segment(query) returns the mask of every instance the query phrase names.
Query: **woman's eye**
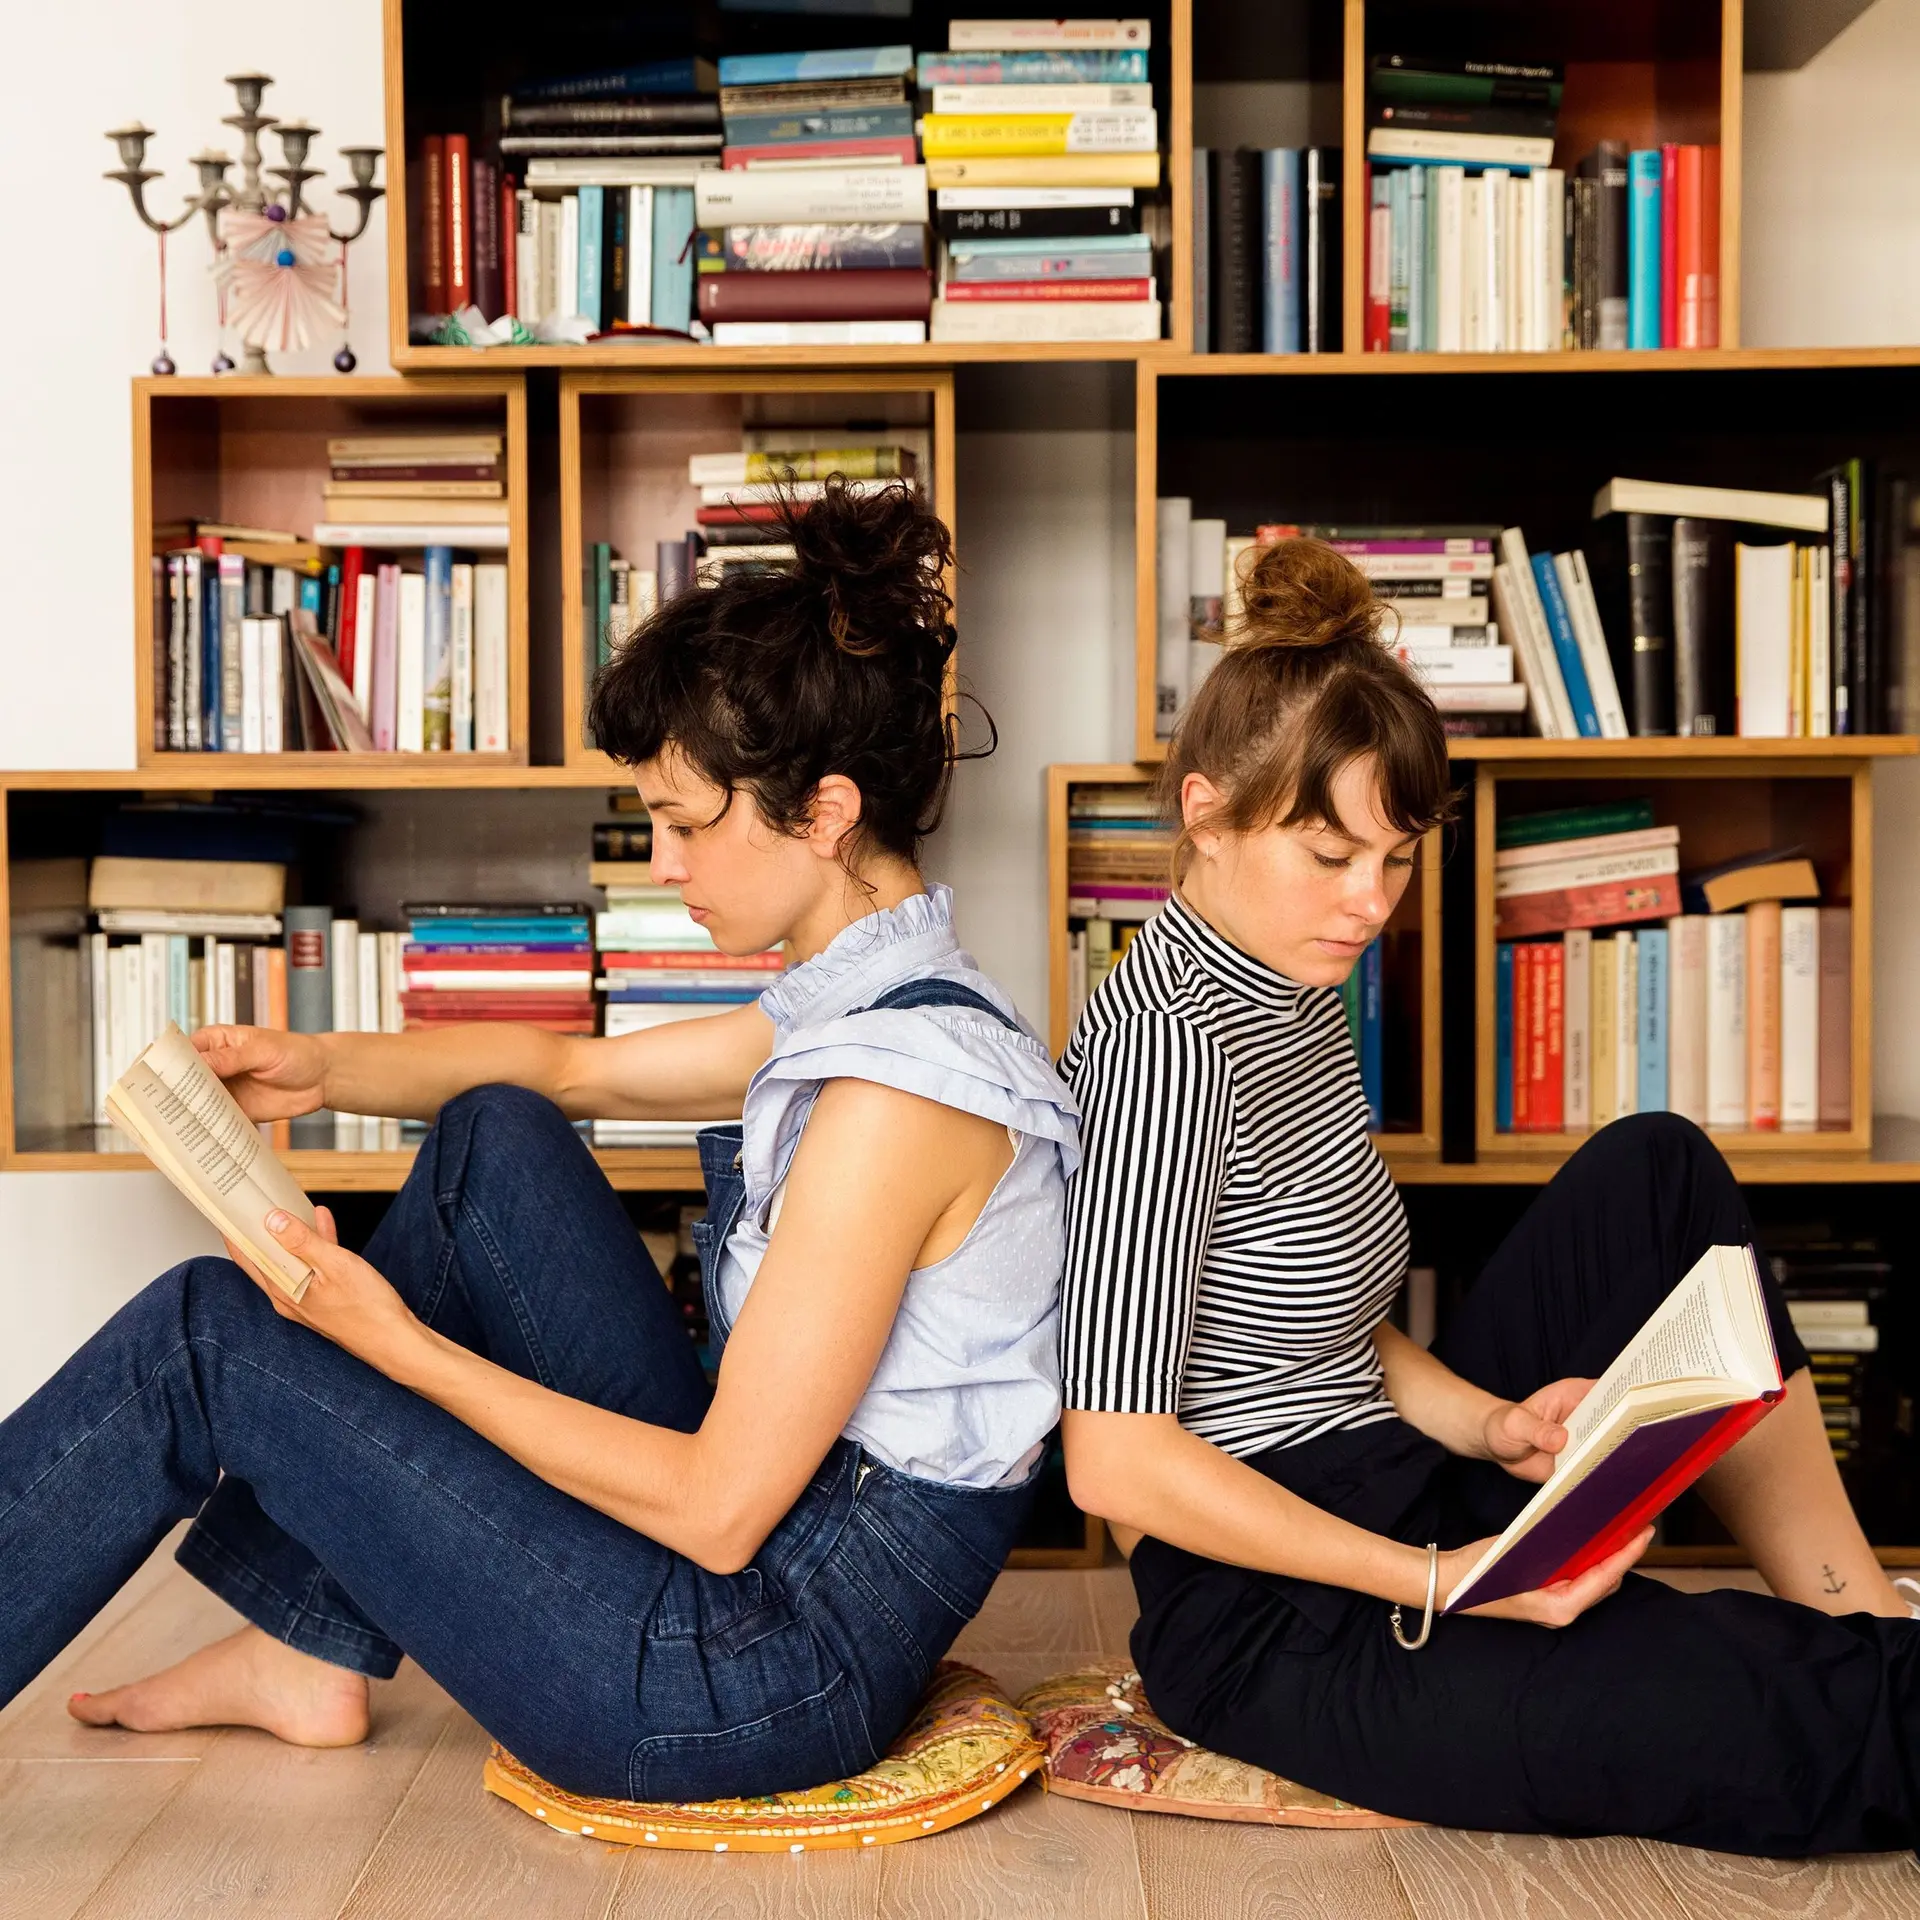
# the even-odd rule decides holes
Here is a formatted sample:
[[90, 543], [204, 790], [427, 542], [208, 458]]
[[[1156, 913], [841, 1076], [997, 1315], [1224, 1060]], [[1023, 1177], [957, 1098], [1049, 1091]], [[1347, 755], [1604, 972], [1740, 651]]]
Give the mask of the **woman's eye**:
[[1388, 856], [1385, 861], [1386, 867], [1402, 870], [1411, 869], [1415, 863], [1414, 857], [1410, 855], [1402, 856]]
[[1344, 857], [1329, 856], [1316, 852], [1313, 856], [1317, 864], [1325, 869], [1334, 870], [1342, 869], [1349, 865], [1349, 860]]

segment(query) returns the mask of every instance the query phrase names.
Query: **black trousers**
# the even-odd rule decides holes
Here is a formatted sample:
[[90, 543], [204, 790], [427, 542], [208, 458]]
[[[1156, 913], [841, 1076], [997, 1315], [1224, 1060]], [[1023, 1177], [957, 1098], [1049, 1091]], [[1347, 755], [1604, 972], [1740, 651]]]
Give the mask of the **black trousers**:
[[[1626, 1833], [1732, 1852], [1788, 1856], [1912, 1846], [1920, 1839], [1920, 1623], [1824, 1613], [1736, 1590], [1686, 1596], [1639, 1574], [1565, 1630], [1466, 1616], [1437, 1620], [1427, 1647], [1408, 1654], [1390, 1637], [1387, 1603], [1343, 1589], [1223, 1565], [1146, 1538], [1131, 1559], [1142, 1611], [1131, 1645], [1149, 1700], [1175, 1730], [1198, 1743], [1381, 1812], [1467, 1828], [1572, 1835]], [[1462, 1377], [1516, 1399], [1557, 1377], [1599, 1374], [1707, 1245], [1753, 1237], [1731, 1170], [1702, 1133], [1673, 1115], [1622, 1119], [1582, 1147], [1543, 1192], [1483, 1272], [1439, 1348]], [[1393, 1419], [1258, 1456], [1250, 1465], [1318, 1506], [1406, 1543], [1456, 1546], [1503, 1529], [1532, 1490], [1490, 1463], [1460, 1460]], [[1807, 1363], [1770, 1280], [1769, 1305], [1784, 1374]]]

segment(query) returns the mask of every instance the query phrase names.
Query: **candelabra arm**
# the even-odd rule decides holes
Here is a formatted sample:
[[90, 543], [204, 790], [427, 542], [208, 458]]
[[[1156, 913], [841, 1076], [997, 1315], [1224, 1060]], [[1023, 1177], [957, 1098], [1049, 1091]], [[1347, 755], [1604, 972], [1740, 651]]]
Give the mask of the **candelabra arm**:
[[338, 193], [352, 198], [356, 202], [358, 218], [351, 232], [342, 234], [329, 228], [330, 237], [339, 244], [348, 245], [359, 239], [366, 231], [374, 203], [384, 195], [385, 189], [377, 186], [357, 184], [337, 189]]
[[144, 191], [147, 183], [162, 176], [155, 170], [123, 169], [106, 173], [102, 177], [120, 182], [127, 187], [136, 214], [149, 229], [157, 233], [172, 232], [183, 226], [206, 207], [207, 197], [202, 195], [191, 198], [179, 216], [171, 221], [158, 220], [145, 206]]

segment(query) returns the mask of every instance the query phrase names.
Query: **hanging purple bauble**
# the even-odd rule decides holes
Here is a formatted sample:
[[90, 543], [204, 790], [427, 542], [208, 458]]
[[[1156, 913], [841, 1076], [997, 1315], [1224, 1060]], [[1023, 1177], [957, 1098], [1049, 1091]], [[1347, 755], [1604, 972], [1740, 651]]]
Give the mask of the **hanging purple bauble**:
[[357, 366], [357, 359], [350, 346], [343, 345], [333, 358], [333, 364], [337, 371], [343, 374], [350, 374]]
[[270, 221], [277, 223], [286, 220], [286, 210], [279, 205], [269, 205], [264, 210], [265, 217]]
[[216, 374], [222, 374], [232, 371], [237, 363], [222, 350], [215, 355], [212, 364], [212, 371]]
[[175, 375], [177, 371], [176, 364], [167, 352], [163, 349], [152, 362], [151, 371], [154, 375], [163, 377]]

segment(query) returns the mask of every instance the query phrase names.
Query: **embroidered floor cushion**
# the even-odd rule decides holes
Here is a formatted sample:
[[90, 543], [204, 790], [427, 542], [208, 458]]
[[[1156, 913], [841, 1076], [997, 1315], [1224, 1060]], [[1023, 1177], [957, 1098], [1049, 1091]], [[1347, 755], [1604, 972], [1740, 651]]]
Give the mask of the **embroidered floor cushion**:
[[1274, 1774], [1199, 1747], [1172, 1732], [1149, 1708], [1137, 1675], [1119, 1661], [1059, 1675], [1031, 1689], [1018, 1703], [1046, 1748], [1043, 1776], [1049, 1792], [1142, 1812], [1167, 1812], [1220, 1820], [1321, 1828], [1393, 1827], [1418, 1824], [1367, 1811]]
[[690, 1804], [644, 1803], [580, 1797], [548, 1784], [496, 1743], [484, 1767], [485, 1788], [553, 1828], [618, 1844], [713, 1852], [791, 1852], [867, 1846], [917, 1838], [955, 1826], [987, 1810], [1038, 1770], [1043, 1751], [1028, 1721], [990, 1677], [958, 1662], [942, 1661], [910, 1725], [876, 1765], [849, 1779], [812, 1788], [750, 1798]]

